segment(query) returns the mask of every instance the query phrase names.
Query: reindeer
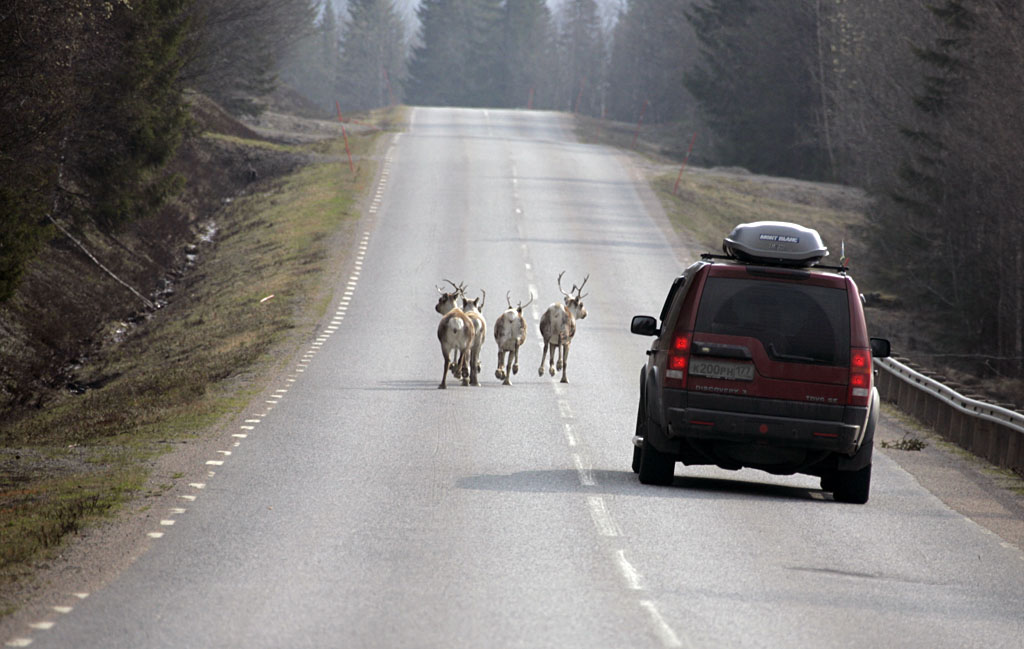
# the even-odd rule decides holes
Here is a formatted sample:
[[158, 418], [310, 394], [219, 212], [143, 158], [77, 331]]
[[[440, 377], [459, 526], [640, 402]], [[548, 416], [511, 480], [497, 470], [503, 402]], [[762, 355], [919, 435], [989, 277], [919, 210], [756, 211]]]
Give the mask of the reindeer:
[[443, 314], [437, 332], [444, 361], [444, 368], [439, 389], [446, 389], [446, 380], [449, 369], [455, 378], [462, 378], [462, 385], [468, 385], [471, 375], [475, 379], [476, 373], [475, 368], [466, 368], [470, 350], [475, 334], [473, 320], [457, 306], [457, 298], [464, 293], [465, 285], [456, 285], [449, 280], [445, 280], [453, 286], [455, 290], [449, 294], [437, 286], [441, 295], [435, 308], [437, 312]]
[[555, 352], [557, 347], [559, 354], [557, 368], [562, 371], [561, 382], [568, 383], [566, 372], [569, 348], [576, 331], [576, 321], [586, 318], [587, 313], [582, 301], [582, 290], [589, 278], [589, 273], [578, 288], [574, 284], [571, 293], [567, 293], [561, 287], [560, 281], [565, 271], [558, 275], [558, 286], [564, 297], [564, 303], [554, 303], [547, 308], [540, 321], [540, 329], [542, 340], [542, 357], [538, 375], [543, 377], [545, 356], [549, 356], [549, 369], [551, 377], [555, 375]]
[[465, 285], [458, 286], [446, 279], [445, 281], [452, 285], [454, 290], [449, 293], [439, 286], [436, 287], [440, 295], [435, 309], [439, 314], [444, 315], [453, 309], [458, 307], [458, 299], [460, 295], [464, 294]]
[[470, 385], [479, 387], [478, 375], [481, 369], [480, 352], [486, 339], [487, 327], [486, 322], [481, 312], [486, 298], [486, 292], [481, 288], [482, 298], [470, 300], [463, 295], [462, 300], [462, 311], [472, 320], [474, 327], [474, 336], [469, 350], [470, 378]]
[[494, 334], [498, 349], [498, 360], [495, 375], [497, 379], [502, 380], [504, 385], [511, 385], [510, 380], [511, 374], [517, 374], [519, 369], [518, 358], [519, 348], [524, 344], [527, 333], [527, 326], [522, 314], [523, 308], [533, 302], [532, 291], [530, 295], [530, 299], [525, 305], [520, 302], [514, 309], [511, 304], [510, 291], [506, 295], [508, 307], [497, 319], [494, 326]]

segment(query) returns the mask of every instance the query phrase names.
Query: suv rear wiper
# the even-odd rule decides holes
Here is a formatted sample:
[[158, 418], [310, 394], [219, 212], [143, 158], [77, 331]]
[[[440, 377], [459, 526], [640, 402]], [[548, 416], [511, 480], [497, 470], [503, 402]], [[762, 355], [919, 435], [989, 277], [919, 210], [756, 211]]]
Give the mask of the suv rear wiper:
[[767, 349], [771, 357], [777, 360], [796, 362], [819, 364], [827, 364], [828, 361], [821, 359], [811, 357], [780, 353], [775, 347], [774, 343], [768, 342]]

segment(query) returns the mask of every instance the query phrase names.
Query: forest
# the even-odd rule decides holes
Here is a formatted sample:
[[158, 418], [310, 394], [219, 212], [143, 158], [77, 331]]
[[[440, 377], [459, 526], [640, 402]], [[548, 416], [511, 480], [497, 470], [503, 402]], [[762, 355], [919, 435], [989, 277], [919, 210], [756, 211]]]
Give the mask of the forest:
[[1024, 11], [1016, 0], [828, 0], [619, 0], [611, 12], [594, 0], [419, 0], [413, 21], [390, 0], [7, 0], [0, 14], [0, 302], [15, 294], [23, 270], [60, 227], [71, 231], [85, 224], [111, 232], [173, 197], [183, 180], [165, 169], [180, 142], [195, 135], [187, 107], [190, 93], [202, 93], [237, 115], [259, 114], [269, 93], [283, 88], [302, 96], [317, 116], [326, 118], [398, 103], [557, 110], [630, 123], [670, 124], [700, 137], [695, 163], [741, 167], [753, 172], [863, 187], [873, 198], [871, 241], [889, 262], [881, 271], [905, 304], [947, 327], [949, 356], [995, 376], [1024, 378], [1024, 220], [1017, 167], [1024, 130]]

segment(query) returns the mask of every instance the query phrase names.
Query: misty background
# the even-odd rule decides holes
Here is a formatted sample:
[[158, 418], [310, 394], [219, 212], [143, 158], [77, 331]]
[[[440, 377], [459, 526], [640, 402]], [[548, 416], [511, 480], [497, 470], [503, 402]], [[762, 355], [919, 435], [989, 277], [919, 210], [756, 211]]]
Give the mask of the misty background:
[[9, 0], [0, 11], [0, 215], [0, 301], [14, 296], [24, 267], [53, 237], [52, 223], [88, 223], [109, 232], [174, 198], [183, 181], [166, 168], [181, 141], [192, 136], [188, 97], [201, 93], [240, 117], [284, 109], [324, 119], [401, 104], [556, 110], [602, 120], [659, 127], [660, 137], [695, 143], [692, 164], [738, 167], [757, 173], [862, 187], [874, 200], [867, 239], [892, 262], [882, 269], [899, 300], [942, 326], [953, 359], [960, 359], [974, 371], [998, 377], [1024, 377], [1024, 184], [1019, 175], [1024, 116], [1024, 14], [1018, 3], [995, 0], [675, 0], [157, 0], [98, 2], [91, 0]]

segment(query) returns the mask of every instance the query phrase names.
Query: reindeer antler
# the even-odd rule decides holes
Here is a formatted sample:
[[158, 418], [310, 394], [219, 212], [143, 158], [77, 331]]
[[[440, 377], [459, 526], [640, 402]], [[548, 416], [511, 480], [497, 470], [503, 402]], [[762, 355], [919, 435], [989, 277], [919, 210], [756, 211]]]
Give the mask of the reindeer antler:
[[509, 289], [506, 294], [506, 299], [509, 310], [510, 309], [512, 308], [510, 297], [510, 295], [511, 291]]
[[565, 270], [563, 270], [558, 276], [558, 286], [560, 291], [563, 295], [564, 297], [569, 298], [570, 294], [566, 292], [562, 288], [560, 284], [561, 277], [565, 274]]
[[573, 291], [575, 291], [577, 295], [577, 299], [580, 300], [586, 296], [582, 294], [582, 290], [589, 278], [589, 272], [578, 289], [574, 283], [573, 287]]
[[531, 290], [529, 294], [530, 295], [530, 299], [525, 305], [520, 302], [518, 306], [518, 310], [520, 311], [527, 306], [533, 301], [534, 297]]
[[447, 282], [452, 285], [456, 292], [464, 295], [465, 289], [466, 287], [464, 283], [457, 285], [449, 279], [443, 279]]
[[480, 306], [479, 304], [478, 309], [482, 310], [484, 306], [486, 299], [486, 294], [485, 290], [481, 288], [480, 291], [481, 289], [482, 296]]

